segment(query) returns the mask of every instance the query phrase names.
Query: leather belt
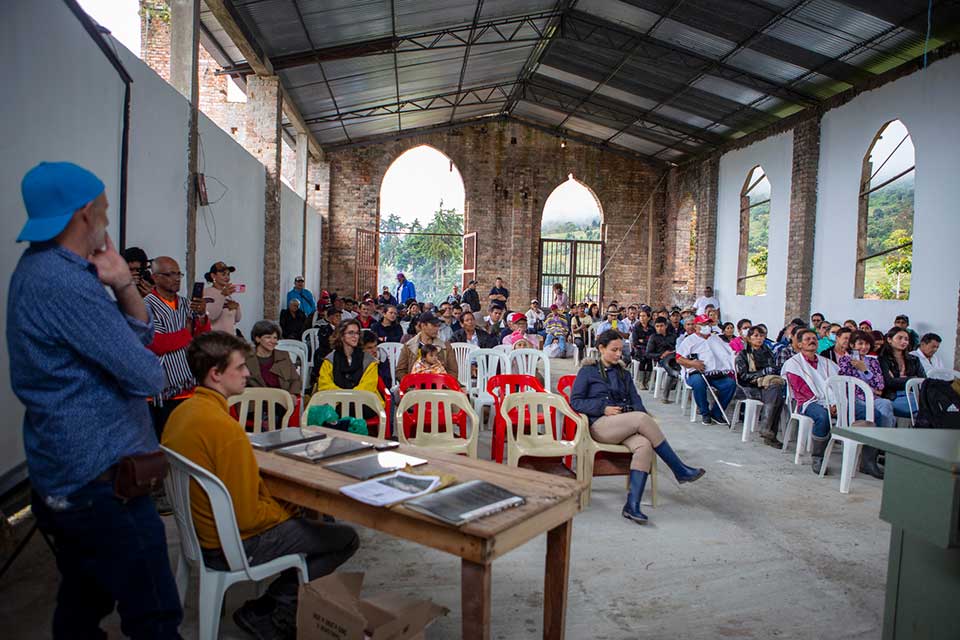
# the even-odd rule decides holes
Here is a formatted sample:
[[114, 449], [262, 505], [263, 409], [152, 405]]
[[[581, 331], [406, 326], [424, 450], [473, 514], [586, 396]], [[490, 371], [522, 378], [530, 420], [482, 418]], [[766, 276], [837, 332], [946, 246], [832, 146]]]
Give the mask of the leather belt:
[[95, 482], [111, 483], [114, 481], [117, 469], [117, 465], [113, 465], [101, 474], [95, 478]]

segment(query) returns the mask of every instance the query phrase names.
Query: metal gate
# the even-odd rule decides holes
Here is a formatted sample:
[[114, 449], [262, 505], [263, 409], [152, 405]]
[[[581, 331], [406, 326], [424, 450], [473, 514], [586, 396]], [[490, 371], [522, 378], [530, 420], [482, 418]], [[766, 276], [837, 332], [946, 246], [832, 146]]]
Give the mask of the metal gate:
[[476, 232], [470, 232], [463, 235], [463, 270], [461, 291], [465, 290], [469, 282], [476, 278], [477, 262], [476, 258], [477, 240], [477, 236]]
[[369, 292], [373, 296], [377, 295], [379, 260], [379, 232], [356, 228], [355, 297], [358, 301], [364, 292]]
[[541, 239], [540, 243], [538, 291], [542, 304], [547, 307], [552, 299], [552, 288], [555, 283], [560, 283], [567, 294], [571, 303], [582, 301], [589, 297], [592, 301], [601, 301], [603, 292], [603, 277], [601, 273], [603, 256], [603, 242], [591, 240], [575, 240]]

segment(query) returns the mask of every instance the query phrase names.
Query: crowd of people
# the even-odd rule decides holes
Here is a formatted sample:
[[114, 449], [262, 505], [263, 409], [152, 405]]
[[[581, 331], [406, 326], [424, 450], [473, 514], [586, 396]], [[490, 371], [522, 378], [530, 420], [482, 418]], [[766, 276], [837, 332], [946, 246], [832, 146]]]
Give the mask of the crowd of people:
[[[666, 371], [668, 393], [681, 379], [690, 387], [703, 424], [727, 423], [726, 409], [735, 396], [762, 401], [761, 437], [778, 447], [779, 415], [787, 396], [813, 421], [813, 470], [820, 470], [835, 407], [825, 380], [838, 372], [862, 380], [873, 394], [874, 421], [883, 428], [912, 413], [905, 394], [907, 381], [944, 366], [937, 354], [940, 336], [915, 333], [902, 315], [885, 334], [874, 330], [870, 321], [831, 323], [820, 314], [791, 321], [773, 338], [764, 324], [723, 322], [718, 302], [709, 286], [689, 309], [612, 302], [602, 310], [595, 301], [573, 302], [557, 283], [547, 304], [515, 305], [503, 279], [496, 278], [484, 299], [474, 279], [436, 303], [417, 301], [415, 285], [399, 272], [395, 287], [354, 299], [323, 290], [315, 297], [302, 276], [295, 278], [277, 322], [257, 321], [248, 337], [238, 334], [243, 286], [232, 281], [236, 267], [217, 260], [184, 297], [180, 264], [169, 256], [152, 257], [135, 246], [118, 253], [107, 231], [107, 200], [101, 179], [71, 163], [42, 163], [25, 174], [21, 186], [28, 219], [17, 241], [29, 243], [10, 281], [7, 328], [12, 388], [25, 407], [24, 443], [33, 491], [32, 508], [42, 531], [52, 540], [61, 579], [53, 625], [55, 637], [102, 637], [99, 621], [117, 605], [126, 636], [175, 638], [183, 614], [169, 564], [164, 528], [149, 490], [164, 477], [159, 443], [215, 474], [230, 492], [244, 548], [255, 564], [289, 553], [305, 553], [311, 580], [332, 571], [358, 551], [358, 536], [350, 526], [309, 518], [273, 498], [260, 476], [251, 445], [226, 402], [248, 387], [272, 387], [300, 396], [306, 367], [298, 367], [278, 344], [281, 339], [302, 340], [308, 329], [316, 329], [317, 342], [308, 390], [364, 389], [386, 401], [394, 380], [378, 352], [380, 343], [402, 343], [394, 374], [398, 380], [410, 373], [444, 373], [459, 377], [453, 343], [539, 349], [563, 359], [576, 350], [582, 361], [569, 397], [572, 408], [588, 417], [591, 437], [600, 442], [623, 444], [632, 452], [624, 517], [641, 524], [649, 520], [639, 507], [655, 453], [666, 463], [680, 483], [694, 482], [706, 472], [682, 462], [645, 408], [639, 391], [649, 388], [654, 369]], [[255, 637], [294, 637], [297, 577], [286, 571], [261, 597], [248, 601], [233, 614], [238, 625]], [[198, 485], [191, 488], [191, 509], [206, 565], [226, 568], [209, 501]], [[865, 447], [861, 470], [878, 477], [884, 475], [877, 451]], [[119, 469], [130, 464], [141, 470], [134, 484]], [[857, 418], [866, 416], [863, 395], [856, 399]], [[39, 297], [57, 305], [29, 304]], [[636, 361], [636, 380], [627, 366]]]

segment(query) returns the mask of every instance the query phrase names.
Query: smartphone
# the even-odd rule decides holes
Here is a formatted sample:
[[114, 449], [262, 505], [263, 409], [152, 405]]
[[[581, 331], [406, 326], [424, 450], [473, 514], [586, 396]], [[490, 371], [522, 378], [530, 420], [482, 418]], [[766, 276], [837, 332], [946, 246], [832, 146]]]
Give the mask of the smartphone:
[[234, 284], [235, 290], [235, 292], [240, 293], [244, 293], [246, 289], [246, 285], [244, 284]]
[[192, 292], [191, 299], [203, 299], [204, 282], [198, 281], [194, 282]]

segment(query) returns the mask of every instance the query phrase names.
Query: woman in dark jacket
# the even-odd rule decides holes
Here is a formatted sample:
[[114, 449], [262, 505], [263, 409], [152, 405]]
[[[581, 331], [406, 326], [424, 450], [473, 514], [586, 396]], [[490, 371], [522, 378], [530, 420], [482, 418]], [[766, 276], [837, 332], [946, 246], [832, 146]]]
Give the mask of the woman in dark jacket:
[[895, 416], [909, 418], [911, 414], [905, 391], [906, 382], [912, 378], [925, 378], [925, 372], [919, 359], [908, 352], [910, 341], [909, 333], [903, 328], [895, 327], [886, 332], [886, 341], [880, 351], [879, 362], [884, 379], [883, 397], [892, 401]]
[[302, 392], [302, 377], [287, 352], [276, 349], [280, 336], [280, 329], [273, 321], [264, 320], [256, 322], [251, 332], [251, 340], [255, 348], [245, 361], [250, 373], [247, 383], [247, 387], [265, 387], [282, 389], [294, 396], [299, 396]]
[[693, 482], [703, 476], [705, 470], [685, 465], [669, 445], [656, 422], [646, 411], [629, 373], [621, 362], [623, 342], [617, 330], [608, 330], [597, 336], [598, 358], [584, 361], [576, 377], [571, 394], [571, 405], [574, 410], [586, 415], [589, 421], [590, 434], [597, 442], [623, 444], [633, 452], [630, 468], [628, 495], [622, 512], [622, 516], [640, 524], [646, 523], [649, 519], [640, 509], [641, 499], [653, 460], [653, 453], [659, 455], [674, 473], [679, 483]]
[[648, 389], [648, 386], [652, 371], [652, 362], [650, 358], [646, 357], [646, 351], [647, 343], [651, 336], [655, 334], [655, 330], [654, 326], [651, 322], [651, 313], [645, 310], [641, 310], [638, 315], [638, 319], [631, 331], [631, 352], [638, 361], [639, 365], [638, 371], [640, 374], [639, 387], [644, 390]]
[[783, 444], [776, 439], [780, 415], [784, 399], [784, 379], [778, 375], [779, 371], [776, 365], [776, 359], [771, 349], [764, 344], [765, 334], [760, 327], [752, 327], [748, 332], [744, 347], [736, 356], [735, 364], [738, 383], [746, 397], [763, 401], [763, 414], [760, 430], [760, 436], [767, 445], [780, 448]]

